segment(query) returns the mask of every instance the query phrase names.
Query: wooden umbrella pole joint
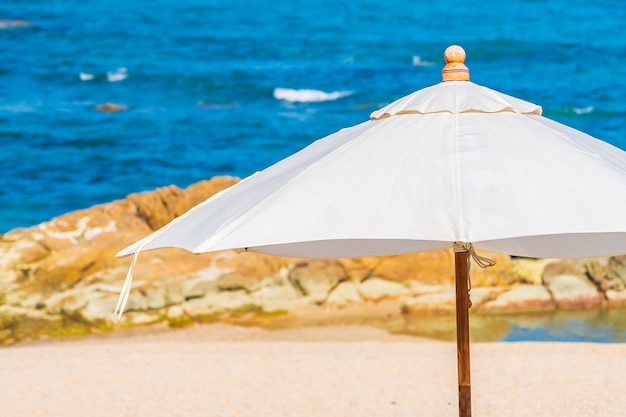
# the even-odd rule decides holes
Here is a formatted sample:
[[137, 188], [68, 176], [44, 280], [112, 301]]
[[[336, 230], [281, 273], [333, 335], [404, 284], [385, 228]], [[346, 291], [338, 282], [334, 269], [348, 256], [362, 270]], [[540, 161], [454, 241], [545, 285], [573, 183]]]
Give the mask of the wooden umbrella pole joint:
[[456, 310], [457, 344], [458, 384], [459, 406], [459, 417], [471, 417], [471, 392], [470, 369], [470, 354], [469, 309], [471, 305], [468, 287], [470, 263], [469, 259], [470, 253], [467, 249], [460, 251], [455, 250], [455, 270], [456, 292]]

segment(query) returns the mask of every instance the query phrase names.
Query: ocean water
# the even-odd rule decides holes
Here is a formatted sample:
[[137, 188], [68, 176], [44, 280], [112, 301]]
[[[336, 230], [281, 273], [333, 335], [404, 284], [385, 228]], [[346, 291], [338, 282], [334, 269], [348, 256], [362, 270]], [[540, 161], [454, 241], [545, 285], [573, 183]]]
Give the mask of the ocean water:
[[[543, 106], [545, 115], [626, 149], [626, 37], [622, 36], [626, 21], [626, 10], [620, 1], [513, 0], [506, 2], [491, 0], [458, 2], [402, 0], [386, 4], [367, 0], [338, 1], [182, 0], [127, 1], [31, 0], [27, 2], [0, 1], [0, 197], [0, 232], [30, 226], [67, 212], [125, 197], [130, 193], [172, 184], [182, 187], [216, 175], [248, 176], [329, 133], [365, 121], [372, 111], [408, 93], [439, 82], [444, 49], [452, 43], [464, 46], [473, 81]], [[126, 106], [128, 111], [107, 113], [95, 110], [96, 106], [108, 102]]]

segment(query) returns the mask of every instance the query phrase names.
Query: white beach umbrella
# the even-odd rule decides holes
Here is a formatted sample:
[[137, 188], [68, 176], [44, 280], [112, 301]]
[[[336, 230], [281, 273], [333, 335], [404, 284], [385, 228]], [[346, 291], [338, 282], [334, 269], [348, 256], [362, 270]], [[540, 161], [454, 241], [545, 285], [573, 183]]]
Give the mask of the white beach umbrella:
[[[163, 247], [180, 247], [196, 253], [230, 249], [298, 257], [327, 258], [387, 255], [454, 247], [456, 267], [460, 415], [470, 416], [468, 298], [469, 258], [475, 248], [515, 255], [535, 257], [559, 257], [606, 256], [626, 253], [626, 152], [579, 131], [543, 117], [541, 107], [470, 82], [463, 49], [455, 46], [446, 49], [443, 82], [406, 96], [371, 114], [371, 120], [336, 132], [205, 201], [161, 229], [117, 254], [122, 256]], [[130, 291], [130, 272], [117, 308], [120, 315]]]

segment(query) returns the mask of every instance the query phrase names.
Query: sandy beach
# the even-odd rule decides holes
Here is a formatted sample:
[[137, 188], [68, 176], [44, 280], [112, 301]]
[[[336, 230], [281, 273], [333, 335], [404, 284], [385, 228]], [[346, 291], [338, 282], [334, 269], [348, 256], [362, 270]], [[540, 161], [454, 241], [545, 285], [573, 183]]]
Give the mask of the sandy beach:
[[[379, 329], [352, 326], [281, 330], [272, 331], [219, 324], [172, 330], [160, 328], [67, 341], [49, 341], [18, 345], [0, 349], [0, 402], [3, 416], [300, 416], [457, 416], [455, 344], [391, 335]], [[622, 416], [626, 405], [623, 389], [626, 378], [626, 344], [544, 343], [482, 343], [472, 345], [473, 410], [476, 416]]]

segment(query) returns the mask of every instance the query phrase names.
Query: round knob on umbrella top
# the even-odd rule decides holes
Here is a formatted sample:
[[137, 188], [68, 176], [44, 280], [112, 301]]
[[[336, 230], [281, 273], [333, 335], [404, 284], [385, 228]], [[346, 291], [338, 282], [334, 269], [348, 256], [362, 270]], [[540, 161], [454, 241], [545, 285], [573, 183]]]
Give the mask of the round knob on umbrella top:
[[467, 67], [464, 63], [466, 56], [466, 54], [463, 48], [457, 45], [452, 45], [447, 48], [444, 53], [444, 58], [447, 63], [442, 70], [442, 81], [469, 81], [469, 71]]

